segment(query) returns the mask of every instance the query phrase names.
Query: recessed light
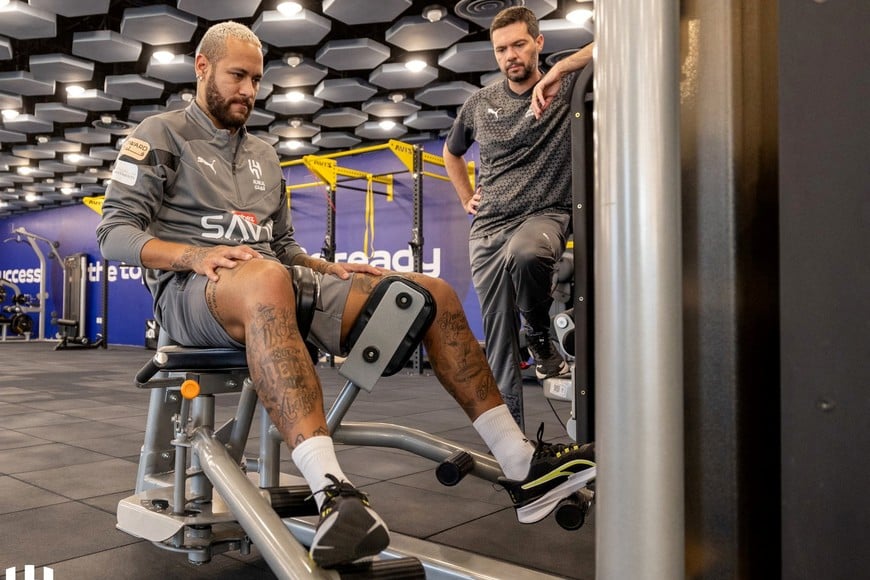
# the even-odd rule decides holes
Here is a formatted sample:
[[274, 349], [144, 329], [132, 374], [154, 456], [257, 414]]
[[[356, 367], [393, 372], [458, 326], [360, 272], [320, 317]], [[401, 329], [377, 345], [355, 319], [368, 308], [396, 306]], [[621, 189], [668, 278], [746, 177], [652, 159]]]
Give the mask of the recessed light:
[[419, 72], [423, 70], [427, 67], [427, 63], [425, 61], [418, 59], [413, 59], [405, 62], [405, 67], [409, 70], [413, 72]]
[[582, 25], [584, 24], [593, 17], [593, 13], [590, 9], [578, 8], [571, 11], [566, 14], [566, 19], [570, 22], [578, 25]]
[[447, 14], [447, 10], [443, 6], [437, 5], [431, 5], [424, 8], [422, 12], [422, 17], [432, 23], [440, 21]]
[[165, 64], [171, 62], [176, 56], [171, 52], [163, 50], [153, 52], [152, 58], [160, 63]]
[[288, 1], [279, 3], [276, 8], [282, 15], [290, 17], [290, 16], [294, 16], [302, 11], [303, 7], [299, 2]]
[[378, 123], [380, 128], [386, 131], [393, 129], [396, 125], [395, 121], [390, 120], [388, 119], [384, 119], [386, 120], [382, 120]]

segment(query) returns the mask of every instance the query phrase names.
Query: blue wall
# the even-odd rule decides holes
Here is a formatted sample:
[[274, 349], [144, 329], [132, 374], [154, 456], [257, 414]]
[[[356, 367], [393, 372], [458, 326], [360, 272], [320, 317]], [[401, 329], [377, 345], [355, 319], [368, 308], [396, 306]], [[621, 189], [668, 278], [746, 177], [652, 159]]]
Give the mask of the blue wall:
[[[388, 202], [384, 195], [374, 195], [374, 238], [369, 234], [369, 256], [363, 252], [365, 228], [365, 192], [340, 187], [336, 196], [336, 248], [338, 261], [365, 261], [400, 271], [410, 271], [413, 264], [408, 244], [413, 220], [412, 178], [393, 154], [386, 150], [338, 159], [340, 166], [381, 174], [394, 173], [394, 201]], [[445, 279], [454, 287], [462, 300], [473, 331], [480, 340], [483, 336], [478, 301], [471, 283], [467, 239], [470, 218], [464, 213], [449, 182], [426, 177], [424, 181], [424, 272]], [[92, 341], [100, 330], [98, 319], [101, 315], [101, 259], [94, 234], [100, 215], [82, 204], [11, 216], [0, 220], [0, 241], [14, 236], [12, 230], [23, 226], [27, 231], [59, 242], [58, 252], [62, 257], [81, 252], [88, 255], [88, 281], [87, 332]], [[144, 345], [145, 320], [151, 318], [151, 302], [139, 268], [120, 268], [112, 261], [109, 265], [108, 338], [110, 344]], [[324, 186], [291, 191], [291, 205], [297, 241], [311, 254], [320, 254], [326, 227], [327, 204]], [[12, 241], [0, 244], [0, 275], [17, 283], [23, 293], [36, 296], [39, 291], [38, 281], [27, 282], [39, 268], [38, 259], [29, 244]], [[50, 323], [50, 312], [62, 313], [62, 267], [53, 258], [47, 261], [46, 338], [54, 338], [58, 329]], [[288, 184], [308, 183], [315, 180], [303, 166], [288, 168]], [[424, 150], [441, 155], [441, 140], [424, 144]], [[444, 175], [444, 169], [427, 165], [426, 170]], [[349, 185], [365, 189], [365, 181], [352, 181]], [[40, 322], [34, 312], [34, 337]], [[375, 192], [384, 191], [384, 185], [374, 184]], [[40, 242], [44, 253], [49, 256], [48, 246]], [[3, 305], [11, 304], [8, 296]]]

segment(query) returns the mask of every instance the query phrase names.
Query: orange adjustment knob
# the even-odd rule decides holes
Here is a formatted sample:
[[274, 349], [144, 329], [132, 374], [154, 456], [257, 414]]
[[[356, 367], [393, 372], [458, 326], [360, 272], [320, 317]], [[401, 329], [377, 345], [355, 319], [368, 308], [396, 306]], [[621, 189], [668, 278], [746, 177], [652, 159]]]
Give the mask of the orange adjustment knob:
[[186, 399], [192, 399], [196, 397], [200, 394], [200, 386], [198, 382], [191, 379], [187, 379], [182, 383], [181, 388], [181, 392], [182, 396]]

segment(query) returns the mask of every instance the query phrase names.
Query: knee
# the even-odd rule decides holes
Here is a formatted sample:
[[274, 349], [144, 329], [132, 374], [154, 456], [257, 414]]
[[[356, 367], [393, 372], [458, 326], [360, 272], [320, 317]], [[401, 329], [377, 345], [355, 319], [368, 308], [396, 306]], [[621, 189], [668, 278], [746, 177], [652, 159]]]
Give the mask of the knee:
[[538, 273], [547, 268], [552, 268], [555, 263], [554, 258], [548, 254], [544, 255], [537, 251], [536, 247], [524, 247], [520, 248], [515, 248], [510, 257], [509, 264], [512, 271], [521, 273], [525, 272]]
[[431, 295], [436, 304], [455, 303], [459, 302], [458, 296], [452, 286], [442, 279], [428, 276], [420, 276], [414, 280], [428, 291]]
[[270, 260], [256, 260], [245, 263], [245, 267], [236, 274], [244, 281], [240, 286], [244, 289], [240, 297], [243, 302], [249, 304], [285, 304], [292, 303], [293, 293], [292, 279], [286, 268], [280, 263]]

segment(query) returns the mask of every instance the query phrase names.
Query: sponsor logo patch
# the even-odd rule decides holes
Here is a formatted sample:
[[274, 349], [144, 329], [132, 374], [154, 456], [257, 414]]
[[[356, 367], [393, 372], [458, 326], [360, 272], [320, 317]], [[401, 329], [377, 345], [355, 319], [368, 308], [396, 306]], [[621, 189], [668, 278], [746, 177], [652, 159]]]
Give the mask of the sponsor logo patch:
[[150, 145], [146, 142], [142, 140], [134, 138], [127, 138], [121, 150], [121, 155], [126, 155], [138, 161], [143, 160], [150, 150]]
[[132, 186], [136, 183], [138, 176], [138, 166], [130, 162], [122, 160], [117, 160], [112, 173], [112, 180], [113, 180], [125, 185]]

